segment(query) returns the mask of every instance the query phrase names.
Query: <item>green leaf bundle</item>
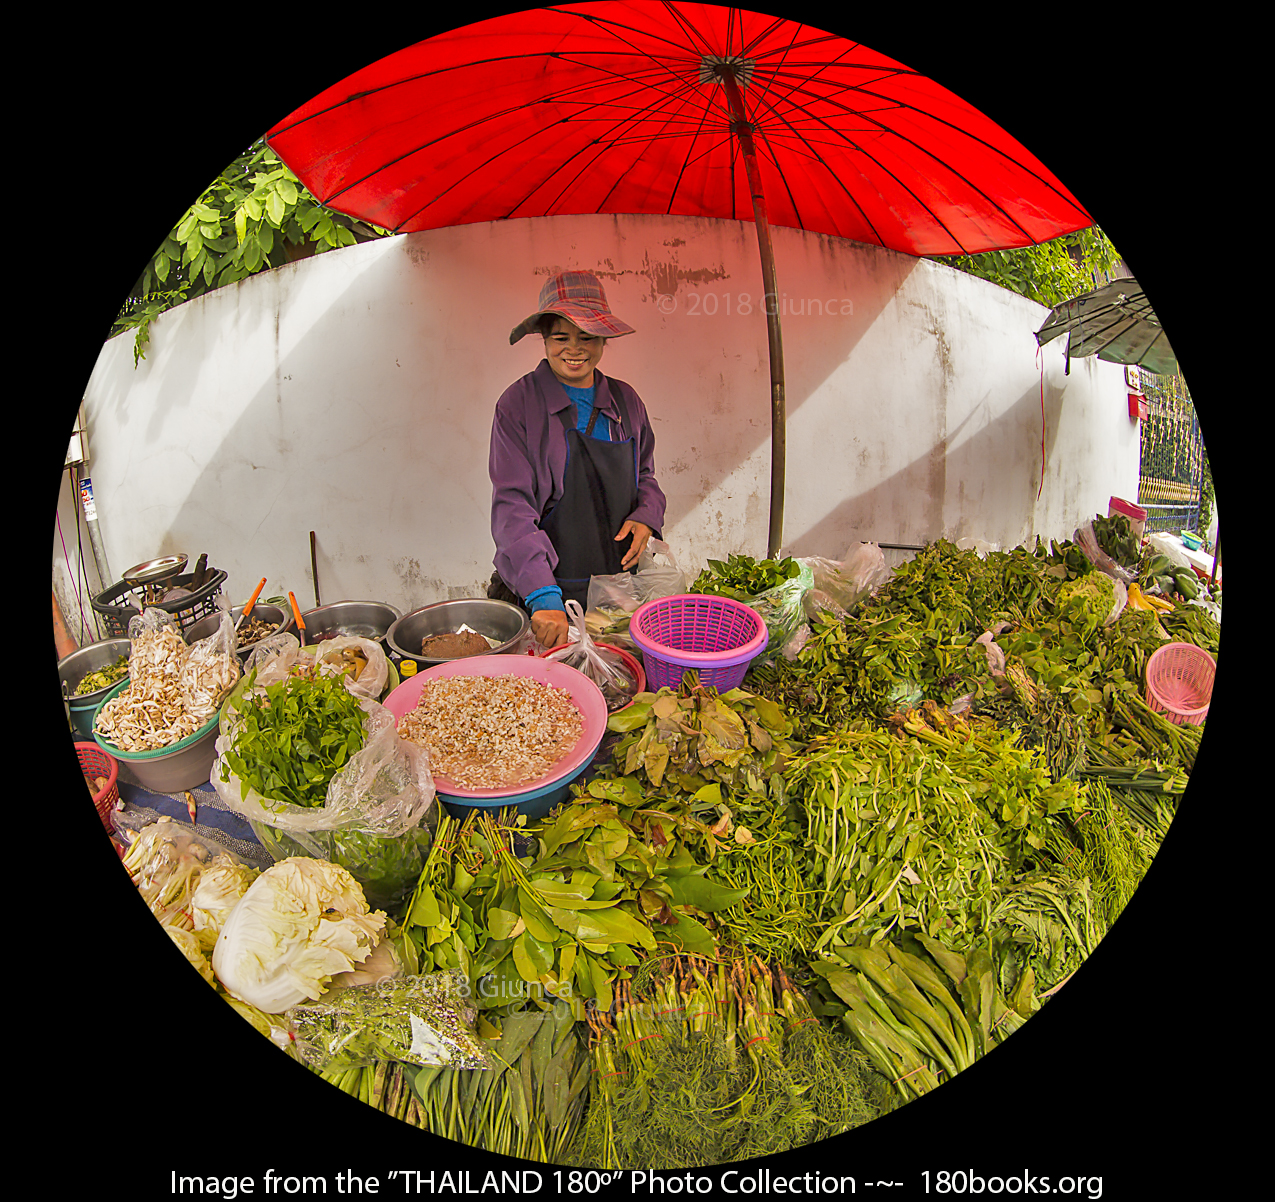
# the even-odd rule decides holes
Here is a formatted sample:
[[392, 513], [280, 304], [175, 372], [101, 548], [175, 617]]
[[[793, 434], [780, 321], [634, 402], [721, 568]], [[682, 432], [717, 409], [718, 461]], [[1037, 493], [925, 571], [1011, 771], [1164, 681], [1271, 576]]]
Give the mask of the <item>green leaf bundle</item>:
[[365, 744], [364, 713], [356, 698], [344, 686], [343, 677], [327, 676], [312, 678], [297, 676], [253, 692], [250, 685], [239, 705], [230, 746], [223, 755], [226, 764], [242, 782], [241, 791], [244, 798], [252, 788], [265, 799], [309, 807], [321, 807], [325, 802], [329, 782]]

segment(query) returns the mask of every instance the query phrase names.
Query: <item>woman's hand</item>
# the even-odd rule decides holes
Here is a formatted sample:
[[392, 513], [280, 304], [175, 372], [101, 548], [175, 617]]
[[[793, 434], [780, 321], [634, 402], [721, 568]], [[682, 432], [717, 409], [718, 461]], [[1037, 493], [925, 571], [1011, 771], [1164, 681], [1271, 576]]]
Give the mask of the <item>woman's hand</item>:
[[639, 557], [645, 548], [653, 533], [651, 528], [641, 523], [627, 519], [615, 537], [615, 541], [621, 541], [631, 533], [633, 542], [622, 560], [622, 569], [626, 571], [637, 563]]
[[567, 642], [569, 627], [567, 614], [563, 610], [541, 609], [531, 614], [531, 626], [533, 634], [539, 644], [545, 649], [551, 649]]

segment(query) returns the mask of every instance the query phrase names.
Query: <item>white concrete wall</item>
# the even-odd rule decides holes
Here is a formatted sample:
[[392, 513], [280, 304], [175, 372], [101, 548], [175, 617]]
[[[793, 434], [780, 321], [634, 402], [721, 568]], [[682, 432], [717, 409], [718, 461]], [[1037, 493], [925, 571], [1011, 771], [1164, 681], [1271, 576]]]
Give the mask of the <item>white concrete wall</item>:
[[[755, 232], [751, 224], [679, 218], [600, 216], [509, 221], [438, 230], [332, 251], [218, 290], [156, 319], [146, 359], [135, 369], [131, 334], [106, 343], [85, 392], [92, 476], [108, 560], [114, 574], [156, 555], [207, 551], [237, 603], [266, 575], [266, 596], [293, 590], [305, 608], [313, 604], [308, 531], [316, 530], [322, 600], [382, 599], [406, 611], [439, 599], [477, 594], [492, 571], [486, 453], [492, 407], [500, 391], [542, 357], [538, 338], [508, 346], [508, 330], [534, 309], [540, 284], [556, 270], [584, 267], [603, 277], [614, 310], [638, 331], [607, 346], [601, 367], [636, 386], [653, 416], [660, 481], [670, 499], [665, 537], [688, 568], [731, 551], [765, 554], [769, 508], [770, 422], [767, 344]], [[1122, 368], [1092, 360], [1074, 362], [1067, 376], [1060, 345], [1038, 352], [1033, 335], [1047, 310], [1013, 294], [935, 263], [795, 230], [775, 229], [789, 417], [784, 551], [837, 557], [856, 538], [899, 544], [972, 535], [1007, 547], [1035, 535], [1062, 537], [1116, 495], [1137, 496], [1138, 426], [1128, 418]], [[77, 626], [62, 545], [54, 532], [55, 583], [72, 627]], [[75, 503], [67, 484], [58, 511], [72, 569], [76, 571]], [[85, 540], [90, 590], [97, 585]]]

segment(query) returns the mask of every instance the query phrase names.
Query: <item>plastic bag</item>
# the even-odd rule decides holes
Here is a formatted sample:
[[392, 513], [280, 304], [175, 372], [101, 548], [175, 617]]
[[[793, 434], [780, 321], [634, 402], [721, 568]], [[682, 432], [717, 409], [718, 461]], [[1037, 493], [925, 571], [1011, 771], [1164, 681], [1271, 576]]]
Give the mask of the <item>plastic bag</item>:
[[1175, 568], [1181, 568], [1189, 571], [1193, 570], [1191, 561], [1186, 555], [1182, 544], [1175, 536], [1166, 533], [1156, 532], [1147, 537], [1153, 553], [1165, 556]]
[[981, 559], [985, 559], [989, 553], [1000, 551], [999, 543], [989, 542], [973, 537], [967, 536], [957, 540], [955, 545], [958, 550], [974, 550]]
[[202, 873], [220, 860], [238, 867], [243, 866], [238, 856], [204, 833], [187, 824], [163, 816], [159, 821], [149, 823], [139, 829], [122, 829], [129, 843], [122, 862], [147, 906], [161, 922], [174, 921], [184, 929], [191, 930], [195, 927], [191, 903]]
[[434, 786], [427, 749], [398, 737], [391, 712], [371, 698], [357, 697], [364, 714], [365, 744], [329, 782], [323, 806], [307, 807], [265, 797], [241, 781], [223, 756], [233, 744], [237, 728], [237, 710], [231, 705], [223, 715], [223, 729], [216, 742], [216, 757], [210, 779], [224, 806], [248, 820], [259, 839], [276, 861], [298, 854], [326, 859], [347, 869], [363, 888], [370, 906], [392, 910], [410, 895], [417, 882], [436, 822]]
[[286, 679], [302, 659], [301, 644], [297, 637], [290, 633], [276, 633], [263, 638], [250, 651], [243, 664], [243, 672], [245, 676], [255, 673], [254, 684], [261, 687]]
[[381, 1061], [395, 1061], [423, 1067], [439, 1066], [460, 1069], [486, 1069], [491, 1067], [483, 1045], [474, 1030], [477, 1014], [465, 975], [457, 969], [341, 989], [313, 1003], [303, 1003], [289, 1009], [286, 1016], [302, 1062], [320, 1072], [365, 1066]]
[[630, 616], [647, 601], [684, 593], [688, 586], [685, 574], [678, 566], [668, 545], [652, 538], [640, 559], [638, 572], [591, 576], [586, 602], [585, 624], [590, 634], [596, 642], [618, 646], [637, 657], [641, 651], [627, 632]]
[[212, 715], [193, 713], [188, 709], [182, 687], [183, 669], [190, 652], [175, 619], [165, 611], [150, 607], [129, 620], [129, 674], [122, 691], [102, 705], [94, 719], [93, 731], [106, 739], [111, 746], [129, 752], [146, 752], [164, 749], [197, 732]]
[[360, 655], [366, 661], [357, 674], [349, 672], [345, 680], [346, 688], [355, 695], [375, 700], [380, 698], [388, 681], [389, 664], [383, 649], [379, 642], [356, 636], [337, 636], [313, 648], [316, 671], [326, 674], [346, 673]]
[[812, 618], [819, 613], [829, 613], [840, 619], [846, 617], [854, 606], [890, 576], [881, 548], [875, 543], [854, 542], [850, 545], [839, 562], [817, 557], [798, 561], [810, 565], [813, 576], [812, 587], [805, 600], [806, 613]]
[[1115, 597], [1111, 611], [1103, 622], [1104, 627], [1114, 624], [1127, 604], [1128, 594], [1126, 583], [1119, 579], [1115, 579]]
[[622, 708], [632, 700], [637, 684], [617, 658], [609, 658], [604, 650], [592, 640], [587, 629], [584, 612], [575, 600], [569, 598], [564, 605], [573, 625], [574, 640], [567, 646], [547, 654], [545, 658], [575, 668], [597, 684], [603, 695], [609, 712]]
[[642, 553], [637, 574], [639, 604], [668, 596], [679, 595], [685, 592], [688, 584], [685, 574], [678, 565], [668, 545], [660, 540], [652, 539]]
[[587, 610], [620, 610], [629, 614], [648, 601], [685, 592], [687, 585], [686, 575], [678, 566], [667, 544], [652, 538], [640, 559], [638, 572], [591, 576], [587, 599]]
[[130, 618], [128, 630], [130, 642], [129, 661], [129, 692], [135, 687], [139, 693], [149, 693], [177, 680], [190, 650], [181, 633], [180, 625], [171, 614], [156, 608], [148, 608]]
[[809, 560], [798, 560], [799, 574], [774, 587], [747, 599], [746, 603], [759, 613], [766, 625], [769, 636], [767, 647], [758, 658], [764, 660], [784, 653], [791, 640], [798, 638], [806, 618], [805, 599], [813, 586], [814, 574]]
[[389, 662], [379, 642], [355, 636], [336, 636], [312, 647], [303, 647], [292, 633], [278, 633], [261, 640], [250, 652], [244, 664], [244, 675], [256, 671], [254, 684], [261, 687], [278, 682], [298, 673], [316, 670], [328, 675], [346, 671], [354, 660], [354, 653], [360, 653], [366, 662], [356, 676], [350, 672], [345, 681], [347, 689], [356, 696], [376, 700], [382, 696], [389, 679]]
[[1079, 546], [1086, 557], [1096, 568], [1116, 581], [1126, 585], [1136, 580], [1136, 572], [1123, 568], [1104, 552], [1099, 545], [1090, 519], [1075, 530], [1073, 541]]
[[201, 726], [216, 714], [222, 702], [238, 682], [241, 675], [240, 661], [236, 653], [236, 637], [233, 618], [223, 602], [218, 629], [211, 635], [192, 644], [182, 666], [179, 682], [185, 710], [195, 718]]
[[136, 641], [141, 634], [146, 633], [154, 634], [164, 631], [173, 633], [181, 637], [181, 627], [176, 618], [165, 610], [152, 607], [144, 608], [140, 614], [135, 614], [129, 619], [128, 634], [130, 641]]

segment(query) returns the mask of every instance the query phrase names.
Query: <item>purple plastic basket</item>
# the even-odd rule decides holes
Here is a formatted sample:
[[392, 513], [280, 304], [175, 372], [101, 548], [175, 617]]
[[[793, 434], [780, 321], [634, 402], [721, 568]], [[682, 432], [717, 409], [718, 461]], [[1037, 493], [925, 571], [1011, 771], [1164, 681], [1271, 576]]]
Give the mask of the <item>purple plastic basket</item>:
[[741, 684], [749, 664], [768, 644], [768, 631], [760, 615], [753, 608], [730, 598], [696, 594], [684, 594], [658, 598], [639, 607], [630, 618], [629, 635], [641, 651], [649, 690], [679, 687], [685, 670], [697, 670], [700, 683], [724, 692]]

